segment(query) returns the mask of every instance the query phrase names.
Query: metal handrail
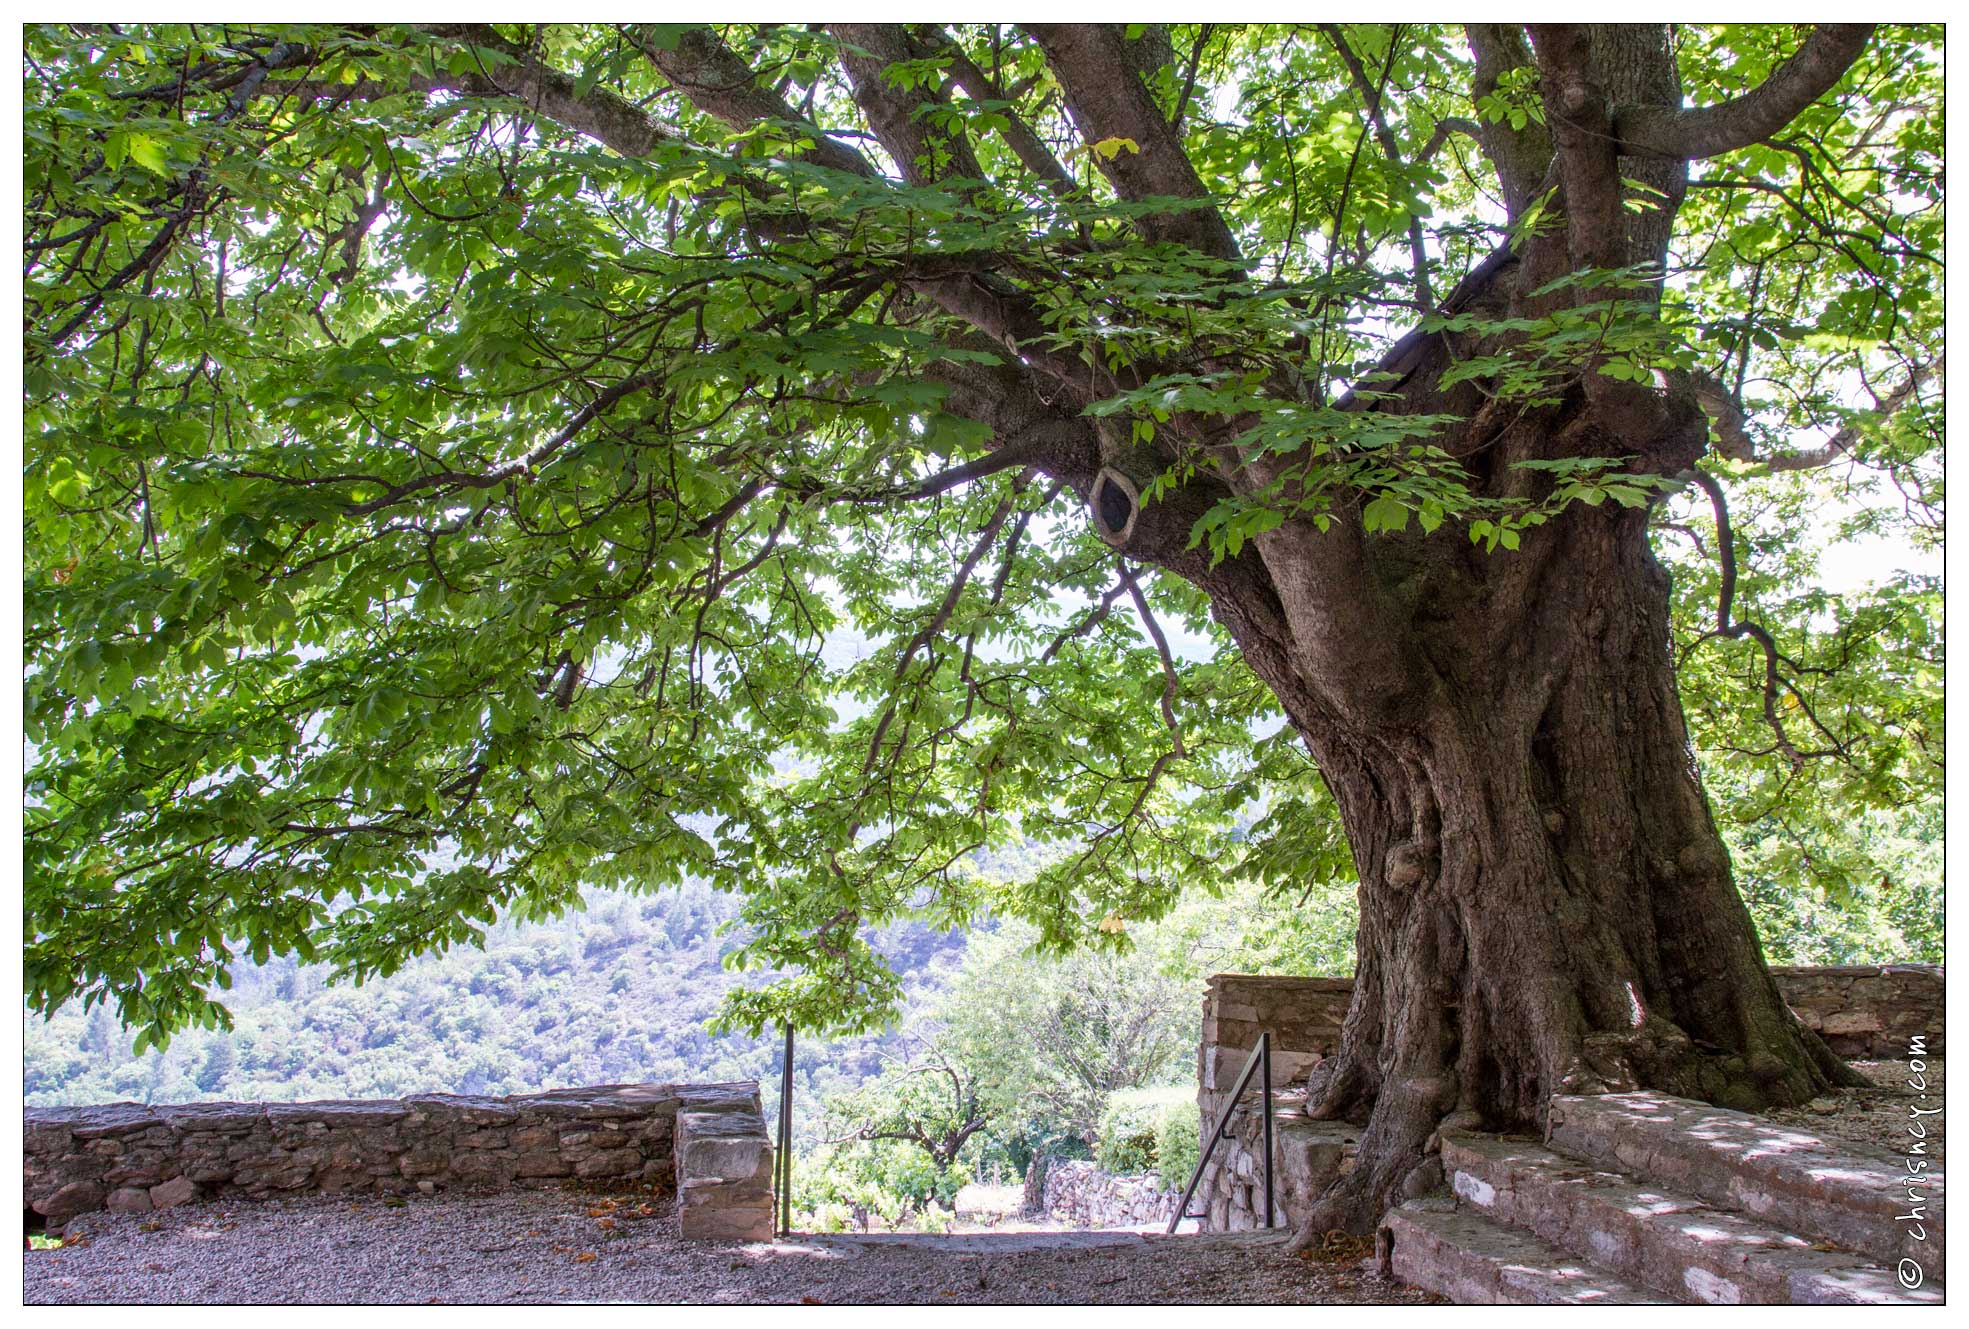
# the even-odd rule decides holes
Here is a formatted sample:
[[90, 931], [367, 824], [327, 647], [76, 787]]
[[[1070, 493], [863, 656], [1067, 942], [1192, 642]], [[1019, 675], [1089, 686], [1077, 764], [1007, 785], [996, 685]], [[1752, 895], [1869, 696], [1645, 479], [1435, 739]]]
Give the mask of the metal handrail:
[[1273, 1097], [1269, 1040], [1269, 1031], [1261, 1031], [1257, 1044], [1236, 1081], [1218, 1117], [1204, 1141], [1202, 1154], [1186, 1185], [1181, 1200], [1169, 1222], [1166, 1234], [1173, 1235], [1182, 1221], [1190, 1218], [1207, 1219], [1208, 1214], [1190, 1214], [1187, 1208], [1220, 1140], [1229, 1139], [1228, 1124], [1255, 1071], [1260, 1071], [1264, 1184], [1264, 1225], [1269, 1231], [1275, 1224], [1273, 1169]]
[[786, 1025], [773, 1181], [778, 1234], [783, 1236], [791, 1233], [792, 1158], [792, 1115], [794, 1032], [793, 1025]]

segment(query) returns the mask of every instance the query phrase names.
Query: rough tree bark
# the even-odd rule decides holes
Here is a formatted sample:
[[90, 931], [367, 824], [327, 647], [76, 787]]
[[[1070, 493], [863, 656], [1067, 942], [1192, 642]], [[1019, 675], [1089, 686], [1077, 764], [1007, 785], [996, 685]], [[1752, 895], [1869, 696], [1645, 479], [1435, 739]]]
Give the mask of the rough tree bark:
[[[1307, 1231], [1367, 1230], [1425, 1160], [1430, 1137], [1447, 1115], [1498, 1130], [1540, 1123], [1550, 1095], [1650, 1087], [1739, 1108], [1800, 1101], [1852, 1076], [1789, 1013], [1770, 977], [1692, 763], [1669, 657], [1667, 579], [1648, 551], [1645, 513], [1585, 509], [1528, 534], [1514, 555], [1482, 555], [1465, 543], [1398, 536], [1365, 543], [1365, 589], [1396, 646], [1364, 673], [1358, 658], [1293, 645], [1248, 653], [1283, 695], [1306, 694], [1293, 715], [1342, 811], [1361, 881], [1355, 994], [1338, 1053], [1313, 1071], [1309, 1112], [1365, 1122], [1359, 1169], [1330, 1192]], [[1615, 442], [1668, 471], [1692, 464], [1705, 439], [1700, 420], [1664, 409]], [[1603, 427], [1578, 398], [1490, 445], [1500, 459], [1540, 454], [1570, 431]], [[1268, 564], [1300, 559], [1309, 533], [1286, 528], [1268, 538]], [[1286, 621], [1316, 618], [1284, 591]]]
[[[1499, 1129], [1540, 1124], [1551, 1095], [1651, 1087], [1740, 1108], [1800, 1101], [1855, 1076], [1791, 1016], [1772, 981], [1694, 768], [1669, 655], [1668, 579], [1649, 553], [1644, 512], [1574, 508], [1500, 555], [1476, 552], [1460, 532], [1366, 538], [1344, 521], [1325, 534], [1296, 521], [1258, 538], [1264, 576], [1245, 579], [1193, 566], [1171, 547], [1181, 522], [1097, 505], [1094, 521], [1127, 551], [1202, 584], [1247, 658], [1282, 700], [1340, 806], [1362, 884], [1355, 995], [1338, 1053], [1313, 1071], [1309, 1112], [1365, 1123], [1357, 1170], [1334, 1185], [1304, 1224], [1302, 1241], [1333, 1227], [1369, 1231], [1390, 1202], [1430, 1181], [1426, 1150], [1446, 1117]], [[1562, 224], [1524, 243], [1462, 299], [1499, 315], [1547, 312], [1566, 296], [1532, 294], [1565, 272], [1663, 261], [1689, 157], [1730, 147], [1728, 107], [1686, 113], [1664, 28], [1543, 28], [1533, 34], [1551, 147], [1543, 178]], [[1409, 345], [1397, 402], [1377, 409], [1457, 412], [1469, 422], [1444, 442], [1483, 493], [1532, 497], [1537, 484], [1511, 463], [1571, 456], [1629, 457], [1635, 471], [1670, 477], [1692, 466], [1707, 446], [1707, 424], [1694, 399], [1585, 372], [1557, 405], [1499, 421], [1476, 390], [1436, 391], [1452, 348], [1430, 338]], [[1865, 38], [1815, 39], [1773, 81], [1791, 86], [1792, 112], [1837, 79]], [[1650, 127], [1648, 157], [1619, 154], [1613, 128], [1622, 115]], [[1525, 44], [1486, 33], [1476, 42], [1486, 78]], [[1525, 180], [1523, 142], [1501, 164], [1522, 207], [1543, 191]], [[1687, 156], [1665, 154], [1678, 115], [1701, 131]], [[1771, 96], [1760, 88], [1744, 133], [1768, 132]], [[1634, 179], [1661, 193], [1655, 208], [1629, 209]], [[1117, 480], [1092, 497], [1109, 504], [1129, 489]], [[1818, 73], [1797, 87], [1799, 64]]]

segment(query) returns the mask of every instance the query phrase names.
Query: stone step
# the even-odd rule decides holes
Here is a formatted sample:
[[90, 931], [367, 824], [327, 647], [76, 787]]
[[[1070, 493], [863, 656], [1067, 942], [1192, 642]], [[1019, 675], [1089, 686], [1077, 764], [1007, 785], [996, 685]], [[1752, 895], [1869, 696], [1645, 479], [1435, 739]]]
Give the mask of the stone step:
[[1617, 1277], [1604, 1268], [1561, 1251], [1533, 1234], [1495, 1222], [1474, 1209], [1449, 1207], [1427, 1200], [1410, 1202], [1388, 1212], [1382, 1220], [1381, 1240], [1395, 1278], [1462, 1304], [1540, 1305], [1666, 1304], [1665, 1298]]
[[[1862, 1254], [1895, 1270], [1919, 1270], [1919, 1286], [1943, 1283], [1943, 1175], [1935, 1155], [1905, 1157], [1685, 1099], [1646, 1091], [1595, 1096], [1562, 1096], [1552, 1099], [1546, 1143], [1559, 1151], [1601, 1166], [1627, 1172], [1724, 1209], [1731, 1209], [1796, 1234]], [[1927, 1170], [1910, 1173], [1909, 1162], [1927, 1163]]]
[[1620, 1276], [1684, 1300], [1713, 1304], [1829, 1304], [1940, 1303], [1938, 1288], [1909, 1292], [1898, 1286], [1894, 1272], [1860, 1255], [1816, 1246], [1808, 1239], [1714, 1207], [1701, 1200], [1583, 1164], [1526, 1139], [1444, 1132], [1441, 1161], [1453, 1191], [1466, 1205], [1600, 1264]]

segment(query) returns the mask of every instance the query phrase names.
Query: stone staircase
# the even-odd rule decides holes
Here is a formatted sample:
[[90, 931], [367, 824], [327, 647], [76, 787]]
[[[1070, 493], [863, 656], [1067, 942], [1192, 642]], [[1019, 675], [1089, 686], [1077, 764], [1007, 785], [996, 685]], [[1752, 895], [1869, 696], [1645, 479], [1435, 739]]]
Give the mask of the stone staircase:
[[[1442, 1165], [1453, 1196], [1412, 1201], [1388, 1213], [1381, 1234], [1382, 1259], [1406, 1282], [1461, 1302], [1509, 1304], [1682, 1303], [1811, 1304], [1942, 1303], [1942, 1176], [1938, 1161], [1912, 1177], [1903, 1157], [1786, 1127], [1752, 1116], [1652, 1092], [1553, 1099], [1547, 1141], [1456, 1132], [1442, 1136]], [[1917, 1202], [1925, 1213], [1919, 1229], [1901, 1217]], [[1898, 1272], [1920, 1268], [1919, 1287], [1908, 1288]], [[1910, 1202], [1910, 1179], [1926, 1197]]]

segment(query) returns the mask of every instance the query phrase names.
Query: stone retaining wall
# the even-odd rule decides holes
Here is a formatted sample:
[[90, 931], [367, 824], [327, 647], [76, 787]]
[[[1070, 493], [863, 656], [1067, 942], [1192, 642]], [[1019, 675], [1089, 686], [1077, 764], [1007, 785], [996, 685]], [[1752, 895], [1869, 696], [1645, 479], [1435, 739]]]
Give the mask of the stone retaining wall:
[[[1207, 980], [1198, 1063], [1201, 1129], [1208, 1132], [1263, 1030], [1271, 1032], [1273, 1085], [1280, 1090], [1274, 1135], [1274, 1212], [1281, 1223], [1304, 1208], [1333, 1178], [1352, 1166], [1357, 1131], [1344, 1123], [1311, 1122], [1298, 1112], [1304, 1094], [1290, 1091], [1318, 1061], [1336, 1051], [1352, 989], [1352, 979], [1219, 974]], [[1906, 1058], [1911, 1035], [1925, 1037], [1928, 1057], [1944, 1056], [1944, 988], [1942, 968], [1926, 965], [1772, 968], [1782, 994], [1805, 1025], [1819, 1031], [1836, 1054], [1854, 1060], [1896, 1060]], [[1192, 1211], [1206, 1213], [1205, 1231], [1246, 1230], [1262, 1225], [1263, 1195], [1258, 1093], [1255, 1082], [1236, 1111], [1192, 1202]]]
[[1208, 1130], [1262, 1032], [1271, 1032], [1272, 1084], [1282, 1087], [1303, 1079], [1312, 1066], [1335, 1051], [1353, 988], [1353, 978], [1220, 974], [1207, 979], [1199, 1054], [1201, 1129]]
[[[1336, 1177], [1352, 1169], [1357, 1151], [1359, 1128], [1344, 1122], [1313, 1121], [1303, 1115], [1304, 1091], [1286, 1089], [1275, 1095], [1273, 1154], [1273, 1226], [1290, 1228]], [[1265, 1227], [1261, 1100], [1255, 1089], [1239, 1103], [1226, 1127], [1227, 1138], [1219, 1144], [1200, 1182], [1190, 1211], [1203, 1215], [1199, 1230], [1211, 1232], [1256, 1230]]]
[[1907, 1057], [1911, 1036], [1925, 1037], [1928, 1056], [1944, 1057], [1944, 978], [1941, 966], [1911, 965], [1883, 966], [1805, 967], [1774, 967], [1772, 972], [1788, 1004], [1806, 1026], [1819, 1032], [1834, 1053], [1852, 1060], [1899, 1060]]
[[[202, 1198], [258, 1198], [313, 1192], [430, 1192], [447, 1188], [495, 1189], [567, 1181], [676, 1184], [706, 1213], [696, 1224], [685, 1218], [686, 1235], [771, 1237], [771, 1153], [755, 1083], [691, 1086], [651, 1084], [577, 1088], [503, 1098], [430, 1094], [396, 1100], [151, 1106], [129, 1103], [69, 1108], [29, 1108], [25, 1114], [25, 1204], [55, 1233], [77, 1215], [104, 1209], [137, 1213]], [[697, 1149], [677, 1149], [679, 1119], [704, 1124], [697, 1134], [718, 1137]]]
[[1181, 1190], [1164, 1190], [1158, 1174], [1108, 1174], [1091, 1161], [1053, 1161], [1046, 1172], [1043, 1211], [1060, 1221], [1080, 1227], [1100, 1228], [1166, 1225], [1181, 1198]]

